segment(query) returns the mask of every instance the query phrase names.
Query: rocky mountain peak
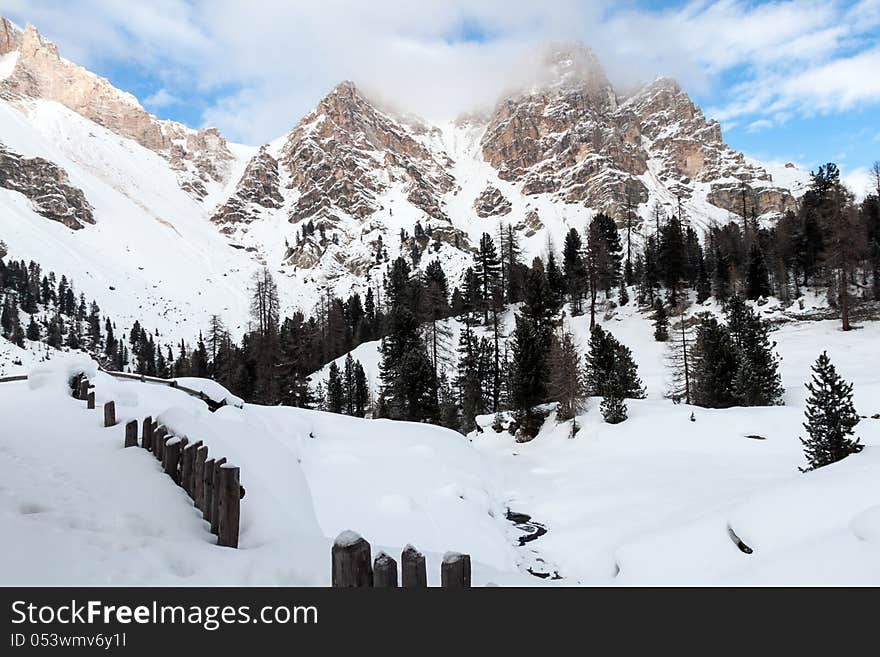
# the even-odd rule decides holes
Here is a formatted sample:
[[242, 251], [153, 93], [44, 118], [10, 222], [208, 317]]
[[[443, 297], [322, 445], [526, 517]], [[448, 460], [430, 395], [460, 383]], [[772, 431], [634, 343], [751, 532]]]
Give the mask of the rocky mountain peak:
[[56, 45], [41, 35], [35, 27], [28, 24], [23, 31], [16, 30], [7, 19], [0, 21], [0, 49], [16, 49], [20, 53], [11, 74], [0, 82], [0, 96], [8, 100], [19, 101], [39, 99], [57, 102], [86, 118], [165, 157], [177, 172], [181, 187], [198, 199], [205, 198], [209, 184], [224, 182], [232, 156], [225, 142], [216, 130], [193, 130], [173, 121], [161, 121], [143, 109], [134, 96], [117, 89], [108, 81], [60, 57]]
[[13, 24], [5, 18], [0, 17], [0, 55], [4, 55], [10, 52], [21, 50], [22, 32], [15, 28]]

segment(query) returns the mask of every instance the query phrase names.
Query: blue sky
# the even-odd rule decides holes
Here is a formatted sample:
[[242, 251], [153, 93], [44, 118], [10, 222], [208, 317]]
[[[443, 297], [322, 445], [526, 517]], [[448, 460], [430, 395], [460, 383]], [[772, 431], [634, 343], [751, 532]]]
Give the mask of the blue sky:
[[349, 78], [383, 101], [432, 119], [449, 118], [462, 111], [490, 107], [500, 94], [528, 78], [536, 47], [549, 40], [578, 39], [593, 47], [619, 91], [665, 74], [678, 80], [708, 115], [720, 119], [727, 143], [759, 159], [795, 162], [810, 169], [829, 159], [838, 162], [854, 188], [868, 183], [867, 169], [880, 153], [880, 0], [782, 0], [767, 2], [736, 0], [678, 2], [550, 0], [428, 0], [416, 3], [406, 0], [325, 0], [320, 3], [284, 0], [156, 0], [148, 4], [119, 0], [0, 0], [0, 13], [20, 24], [30, 21], [59, 46], [62, 55], [93, 70], [134, 95], [153, 113], [193, 126], [216, 125], [229, 139], [256, 144], [284, 134], [337, 82]]

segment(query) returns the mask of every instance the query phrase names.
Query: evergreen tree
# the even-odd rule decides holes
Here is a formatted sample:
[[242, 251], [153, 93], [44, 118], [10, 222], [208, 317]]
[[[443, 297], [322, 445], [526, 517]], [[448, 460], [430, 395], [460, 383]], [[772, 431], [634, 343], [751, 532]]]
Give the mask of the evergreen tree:
[[771, 290], [768, 270], [763, 253], [757, 242], [754, 242], [751, 247], [748, 258], [746, 280], [746, 297], [751, 300], [755, 300], [762, 297], [767, 297], [771, 295]]
[[343, 375], [342, 380], [343, 384], [344, 398], [343, 412], [348, 415], [355, 416], [355, 362], [350, 352], [346, 357], [344, 364]]
[[566, 283], [566, 288], [571, 306], [571, 313], [575, 316], [580, 315], [582, 311], [581, 305], [587, 281], [585, 267], [582, 254], [582, 241], [579, 233], [575, 228], [571, 228], [565, 238], [563, 252], [563, 270]]
[[591, 332], [589, 348], [586, 358], [585, 381], [587, 393], [591, 396], [604, 396], [606, 387], [614, 380], [622, 397], [641, 399], [645, 397], [645, 390], [637, 372], [637, 367], [628, 348], [617, 341], [614, 336], [597, 325]]
[[699, 406], [710, 408], [725, 408], [735, 405], [737, 401], [734, 386], [734, 382], [739, 366], [736, 348], [727, 327], [720, 324], [708, 314], [703, 316], [697, 328], [693, 351], [691, 374], [691, 402]]
[[330, 366], [326, 386], [326, 410], [333, 413], [342, 413], [344, 409], [344, 393], [343, 384], [339, 368], [334, 361]]
[[617, 377], [612, 377], [612, 380], [605, 386], [603, 399], [600, 405], [600, 411], [605, 422], [611, 424], [617, 424], [626, 420], [628, 411], [624, 398], [623, 391]]
[[669, 339], [668, 326], [668, 316], [662, 299], [655, 299], [653, 316], [652, 317], [654, 329], [654, 341], [665, 342]]
[[363, 367], [360, 361], [356, 361], [354, 368], [354, 415], [358, 417], [365, 417], [369, 404], [369, 387]]
[[29, 321], [26, 332], [26, 336], [28, 340], [33, 341], [39, 341], [41, 337], [41, 333], [39, 325], [36, 323], [34, 315], [30, 315]]
[[764, 406], [781, 404], [784, 392], [778, 370], [778, 359], [772, 351], [774, 345], [770, 343], [767, 326], [753, 310], [749, 308], [739, 348], [739, 364], [734, 383], [736, 398], [742, 406]]
[[852, 401], [852, 385], [845, 382], [837, 373], [826, 352], [822, 352], [812, 368], [813, 372], [812, 381], [805, 386], [809, 392], [805, 414], [808, 421], [803, 425], [809, 437], [801, 439], [808, 464], [807, 468], [801, 470], [805, 472], [839, 461], [848, 456], [862, 451], [863, 447], [858, 438], [853, 441], [854, 428], [860, 420]]
[[512, 357], [510, 379], [511, 393], [511, 402], [519, 427], [518, 440], [527, 441], [535, 437], [539, 431], [543, 417], [537, 406], [545, 401], [547, 381], [546, 372], [546, 354], [545, 339], [542, 329], [531, 319], [523, 315], [515, 314], [515, 327], [512, 338]]

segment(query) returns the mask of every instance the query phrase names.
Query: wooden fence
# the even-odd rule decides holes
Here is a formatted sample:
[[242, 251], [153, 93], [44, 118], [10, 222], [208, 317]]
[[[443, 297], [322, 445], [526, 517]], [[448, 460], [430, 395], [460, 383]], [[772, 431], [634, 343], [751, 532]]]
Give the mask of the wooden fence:
[[[228, 463], [226, 457], [208, 459], [208, 448], [202, 441], [190, 442], [187, 438], [173, 435], [166, 426], [155, 421], [148, 415], [142, 422], [141, 447], [154, 455], [161, 464], [164, 472], [191, 497], [196, 508], [202, 511], [203, 518], [210, 523], [212, 532], [218, 537], [218, 545], [237, 548], [239, 540], [240, 503], [244, 490], [240, 484], [240, 472], [238, 467]], [[95, 394], [89, 381], [81, 373], [70, 380], [74, 398], [87, 401], [88, 409], [95, 409]], [[138, 447], [138, 420], [133, 419], [125, 424], [124, 447]], [[103, 407], [104, 427], [111, 427], [117, 425], [115, 401], [107, 401]]]
[[[380, 551], [371, 561], [371, 546], [364, 538], [352, 531], [344, 531], [337, 537], [331, 551], [332, 586], [340, 588], [398, 588], [398, 563], [389, 554]], [[471, 563], [469, 555], [453, 552], [449, 552], [444, 555], [441, 566], [441, 588], [471, 588]], [[411, 545], [407, 545], [401, 553], [401, 565], [400, 588], [420, 588], [427, 587], [426, 561], [424, 555]]]

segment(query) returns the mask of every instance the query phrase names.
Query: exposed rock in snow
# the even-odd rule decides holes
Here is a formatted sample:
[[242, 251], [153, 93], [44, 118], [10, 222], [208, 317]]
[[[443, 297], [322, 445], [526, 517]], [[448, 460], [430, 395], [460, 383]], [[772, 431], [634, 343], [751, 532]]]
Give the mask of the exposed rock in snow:
[[477, 216], [484, 218], [492, 216], [502, 216], [508, 214], [511, 210], [511, 204], [496, 187], [489, 185], [475, 200], [474, 206]]
[[216, 129], [193, 130], [173, 121], [161, 121], [144, 110], [132, 95], [118, 90], [106, 80], [60, 57], [56, 46], [41, 35], [34, 26], [28, 24], [21, 33], [4, 20], [0, 29], [0, 54], [18, 49], [19, 55], [11, 74], [0, 82], [0, 96], [6, 99], [25, 98], [39, 98], [56, 101], [89, 119], [162, 155], [177, 173], [181, 187], [199, 200], [208, 195], [208, 186], [224, 182], [228, 176], [232, 155]]
[[86, 199], [82, 190], [70, 184], [67, 173], [53, 163], [42, 158], [25, 158], [9, 150], [0, 141], [0, 187], [19, 192], [29, 199], [38, 213], [52, 220], [57, 221], [74, 230], [83, 228], [84, 223], [94, 224], [93, 208]]

